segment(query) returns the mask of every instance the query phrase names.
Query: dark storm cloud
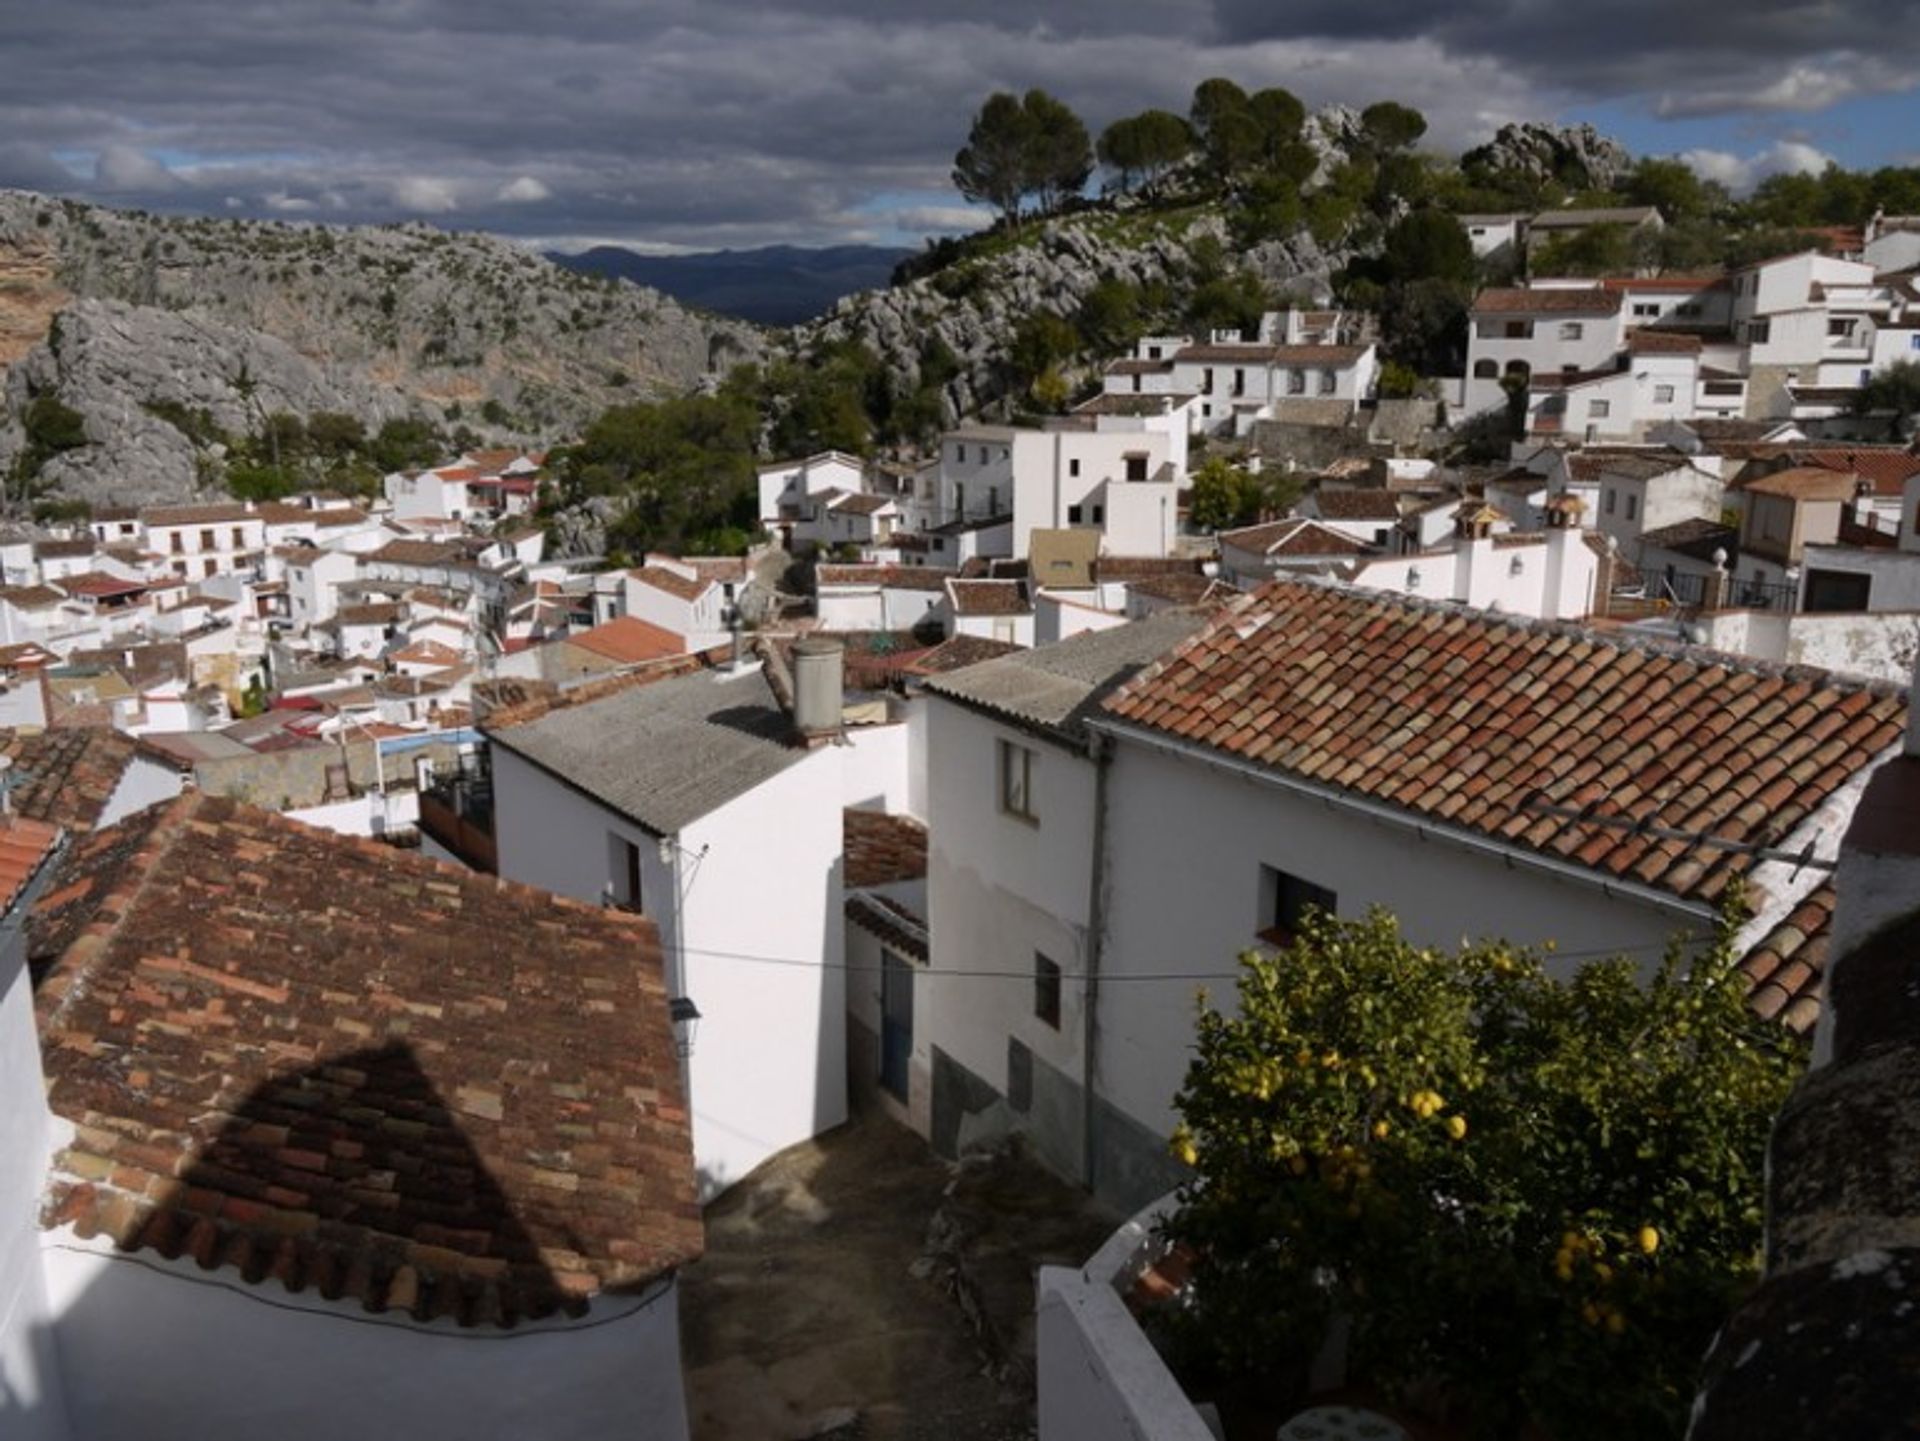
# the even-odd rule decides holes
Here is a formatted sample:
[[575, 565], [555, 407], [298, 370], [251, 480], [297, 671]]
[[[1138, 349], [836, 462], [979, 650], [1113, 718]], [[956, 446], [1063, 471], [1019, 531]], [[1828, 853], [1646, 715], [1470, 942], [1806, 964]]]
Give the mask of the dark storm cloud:
[[1572, 98], [1644, 93], [1673, 112], [1818, 108], [1850, 90], [1901, 85], [1906, 27], [1886, 23], [1872, 59], [1834, 59], [1834, 47], [1877, 13], [1810, 7], [1573, 7], [1473, 0], [1440, 13], [1425, 5], [1231, 0], [1075, 0], [1043, 10], [1009, 0], [962, 7], [916, 0], [800, 0], [796, 3], [580, 0], [534, 7], [518, 0], [89, 0], [0, 9], [0, 53], [9, 58], [0, 101], [0, 182], [167, 209], [344, 221], [420, 218], [529, 236], [707, 245], [840, 239], [892, 228], [890, 216], [952, 221], [948, 169], [973, 111], [990, 90], [1043, 85], [1074, 104], [1093, 125], [1151, 104], [1181, 109], [1198, 80], [1224, 72], [1249, 85], [1285, 84], [1313, 103], [1400, 98], [1428, 112], [1437, 144], [1465, 145], [1507, 118], [1551, 113]]

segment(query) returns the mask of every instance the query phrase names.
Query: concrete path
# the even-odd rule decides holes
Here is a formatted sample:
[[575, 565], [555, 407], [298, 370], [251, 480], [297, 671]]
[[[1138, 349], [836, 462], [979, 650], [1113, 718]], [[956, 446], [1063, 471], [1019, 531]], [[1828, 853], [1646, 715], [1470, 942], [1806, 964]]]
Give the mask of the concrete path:
[[1040, 1264], [1078, 1264], [1104, 1239], [1114, 1221], [1089, 1209], [1081, 1196], [1018, 1155], [987, 1156], [956, 1169], [937, 1159], [915, 1134], [873, 1110], [826, 1137], [782, 1153], [719, 1199], [707, 1213], [707, 1257], [683, 1273], [683, 1344], [695, 1441], [793, 1441], [806, 1437], [871, 1438], [875, 1441], [1016, 1441], [1033, 1435], [1031, 1376], [1032, 1271]]

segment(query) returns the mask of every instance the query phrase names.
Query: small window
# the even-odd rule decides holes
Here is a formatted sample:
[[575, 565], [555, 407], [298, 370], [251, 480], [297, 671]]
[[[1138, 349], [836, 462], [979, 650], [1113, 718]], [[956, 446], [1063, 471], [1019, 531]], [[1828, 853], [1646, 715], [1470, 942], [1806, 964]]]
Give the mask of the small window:
[[1559, 339], [1563, 341], [1576, 341], [1582, 339], [1584, 334], [1584, 326], [1582, 322], [1569, 321], [1561, 323], [1559, 327]]
[[231, 531], [232, 546], [235, 550], [244, 548], [244, 533], [242, 529], [238, 527], [234, 527]]
[[1611, 515], [1615, 513], [1616, 505], [1616, 492], [1613, 488], [1609, 487], [1603, 490], [1603, 510], [1605, 514]]
[[1147, 355], [1150, 360], [1158, 360], [1162, 358], [1162, 347], [1157, 345], [1148, 347]]
[[1329, 915], [1337, 914], [1337, 897], [1334, 891], [1272, 867], [1262, 866], [1260, 872], [1261, 889], [1258, 933], [1260, 938], [1277, 945], [1289, 945], [1295, 939], [1310, 907]]
[[1125, 479], [1130, 482], [1145, 481], [1148, 477], [1147, 469], [1149, 457], [1143, 454], [1130, 454], [1125, 457]]
[[1626, 497], [1625, 510], [1625, 518], [1629, 523], [1637, 520], [1637, 496], [1629, 493]]
[[1038, 823], [1031, 788], [1033, 750], [1005, 739], [998, 741], [999, 798], [1001, 811], [1029, 822]]
[[1632, 313], [1636, 318], [1657, 317], [1660, 309], [1656, 303], [1646, 303], [1642, 302], [1633, 304]]
[[1337, 373], [1331, 369], [1324, 369], [1320, 371], [1319, 386], [1319, 392], [1323, 395], [1331, 395], [1337, 392]]
[[1656, 404], [1670, 404], [1674, 402], [1676, 393], [1675, 387], [1670, 384], [1655, 385], [1654, 398]]
[[1034, 1013], [1037, 1018], [1057, 1031], [1061, 1024], [1061, 967], [1055, 962], [1036, 951], [1034, 972], [1035, 978]]
[[184, 550], [183, 532], [177, 530], [170, 533], [170, 553], [177, 555], [182, 554]]
[[1590, 418], [1605, 418], [1610, 416], [1610, 400], [1604, 399], [1591, 399], [1588, 404], [1588, 414]]
[[1287, 392], [1291, 395], [1299, 395], [1305, 393], [1306, 386], [1305, 371], [1297, 369], [1293, 369], [1288, 371], [1287, 384]]
[[607, 904], [635, 912], [642, 910], [643, 896], [641, 869], [641, 851], [638, 844], [620, 834], [608, 833], [610, 876], [604, 893]]
[[215, 549], [214, 531], [210, 528], [200, 530], [200, 550], [206, 551]]
[[1068, 472], [1070, 477], [1078, 477], [1081, 473], [1081, 461], [1077, 458], [1070, 458], [1068, 464]]
[[955, 446], [955, 459], [956, 463], [964, 463], [966, 459], [966, 448], [964, 444], [959, 444]]
[[1498, 371], [1496, 362], [1490, 359], [1482, 359], [1474, 363], [1473, 374], [1475, 379], [1489, 380], [1498, 378]]
[[1909, 336], [1909, 347], [1910, 351], [1920, 352], [1920, 333], [1916, 333]]
[[1091, 516], [1092, 522], [1096, 525], [1104, 525], [1104, 506], [1100, 504], [1096, 504], [1091, 507]]
[[1082, 523], [1083, 517], [1083, 507], [1079, 505], [1069, 505], [1067, 515], [1069, 525], [1078, 525]]
[[1213, 371], [1210, 367], [1203, 371], [1201, 393], [1211, 396], [1214, 386]]

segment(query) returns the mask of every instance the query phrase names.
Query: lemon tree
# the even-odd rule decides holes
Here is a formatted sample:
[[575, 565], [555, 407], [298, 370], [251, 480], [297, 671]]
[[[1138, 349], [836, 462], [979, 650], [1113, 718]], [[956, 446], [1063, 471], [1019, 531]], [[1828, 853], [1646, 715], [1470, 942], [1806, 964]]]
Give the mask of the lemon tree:
[[1287, 951], [1243, 956], [1234, 1014], [1203, 1002], [1172, 1149], [1196, 1171], [1167, 1230], [1197, 1254], [1188, 1304], [1166, 1320], [1181, 1360], [1220, 1387], [1259, 1381], [1282, 1404], [1303, 1390], [1311, 1360], [1336, 1330], [1345, 1336], [1350, 1376], [1450, 1411], [1489, 1435], [1515, 1435], [1530, 1421], [1560, 1441], [1607, 1436], [1681, 1436], [1695, 1369], [1715, 1329], [1758, 1272], [1766, 1133], [1800, 1063], [1798, 1043], [1750, 1013], [1730, 961], [1731, 917], [1708, 954], [1690, 961], [1676, 948], [1648, 976], [1626, 959], [1585, 964], [1569, 981], [1551, 979], [1544, 955], [1489, 943], [1450, 951], [1411, 945], [1385, 912], [1355, 920], [1312, 917]]

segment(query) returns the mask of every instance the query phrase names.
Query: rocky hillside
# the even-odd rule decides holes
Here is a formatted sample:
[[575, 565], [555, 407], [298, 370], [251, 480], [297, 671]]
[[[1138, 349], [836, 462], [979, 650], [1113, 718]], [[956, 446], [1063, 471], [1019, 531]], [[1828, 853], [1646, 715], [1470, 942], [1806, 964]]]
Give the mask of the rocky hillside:
[[414, 225], [350, 229], [155, 216], [0, 190], [0, 364], [6, 371], [0, 426], [0, 473], [28, 445], [22, 419], [35, 397], [52, 396], [84, 419], [87, 444], [47, 460], [40, 478], [60, 494], [91, 500], [141, 501], [190, 495], [205, 478], [204, 453], [152, 410], [206, 412], [229, 434], [246, 434], [275, 412], [346, 412], [373, 426], [402, 415], [470, 425], [478, 434], [549, 439], [623, 399], [682, 392], [762, 347], [762, 333], [744, 323], [693, 313], [652, 291], [571, 273], [508, 242]]
[[[847, 298], [827, 317], [795, 333], [802, 348], [852, 339], [872, 349], [903, 391], [915, 389], [930, 341], [940, 341], [958, 362], [959, 374], [943, 385], [943, 407], [949, 420], [976, 414], [1001, 397], [1006, 383], [1006, 356], [1022, 323], [1038, 310], [1071, 317], [1100, 283], [1113, 280], [1137, 286], [1166, 285], [1177, 297], [1189, 287], [1189, 255], [1204, 236], [1226, 245], [1227, 229], [1219, 214], [1208, 212], [1167, 221], [1100, 214], [1062, 218], [1039, 224], [1017, 244], [906, 284]], [[1340, 259], [1325, 254], [1304, 231], [1288, 241], [1265, 244], [1236, 257], [1276, 291], [1323, 298]]]

